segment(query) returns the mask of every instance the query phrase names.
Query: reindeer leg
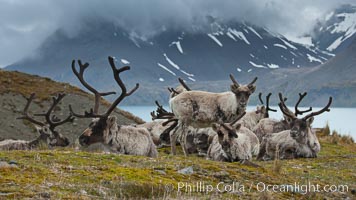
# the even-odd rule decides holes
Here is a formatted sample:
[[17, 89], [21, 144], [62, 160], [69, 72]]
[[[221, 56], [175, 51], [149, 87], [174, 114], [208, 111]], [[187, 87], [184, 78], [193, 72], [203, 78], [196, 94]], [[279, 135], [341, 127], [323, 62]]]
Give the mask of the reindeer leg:
[[170, 137], [171, 149], [171, 153], [172, 155], [176, 155], [176, 147], [177, 137], [178, 131], [180, 128], [180, 123], [178, 126], [174, 128], [174, 130], [170, 132]]
[[187, 128], [183, 123], [182, 126], [182, 135], [181, 144], [183, 151], [184, 155], [187, 156], [188, 156], [189, 153], [187, 147], [187, 139], [188, 133]]

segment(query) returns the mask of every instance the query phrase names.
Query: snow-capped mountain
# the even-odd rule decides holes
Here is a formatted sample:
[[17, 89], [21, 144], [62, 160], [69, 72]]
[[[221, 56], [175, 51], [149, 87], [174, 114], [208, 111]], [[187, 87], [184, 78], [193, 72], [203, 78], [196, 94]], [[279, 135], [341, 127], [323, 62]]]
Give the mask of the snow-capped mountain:
[[335, 53], [339, 52], [348, 47], [353, 40], [356, 36], [356, 6], [344, 5], [339, 8], [333, 11], [326, 15], [324, 19], [321, 19], [319, 24], [316, 27], [313, 34], [313, 42], [319, 49], [324, 50]]
[[56, 80], [70, 83], [81, 86], [73, 74], [70, 67], [72, 59], [80, 59], [91, 64], [86, 73], [87, 80], [102, 91], [115, 90], [117, 86], [112, 77], [112, 73], [107, 60], [108, 55], [114, 56], [118, 67], [128, 65], [132, 67], [130, 71], [122, 75], [125, 81], [130, 86], [137, 82], [141, 84], [140, 89], [126, 102], [133, 104], [151, 104], [156, 99], [167, 100], [167, 94], [166, 87], [177, 85], [177, 78], [181, 77], [191, 84], [195, 82], [213, 82], [217, 83], [222, 80], [227, 80], [230, 73], [234, 74], [239, 82], [246, 83], [254, 76], [263, 76], [268, 73], [273, 73], [277, 70], [286, 69], [308, 68], [325, 63], [335, 55], [322, 48], [321, 42], [313, 46], [304, 45], [293, 42], [281, 35], [265, 28], [256, 26], [243, 22], [237, 22], [223, 23], [216, 19], [211, 18], [208, 27], [203, 27], [192, 26], [191, 30], [168, 30], [164, 29], [155, 35], [149, 38], [138, 35], [135, 31], [128, 31], [110, 22], [99, 19], [89, 20], [77, 35], [70, 37], [61, 30], [57, 31], [44, 42], [33, 56], [19, 61], [7, 67], [6, 70], [17, 70], [33, 74], [50, 77]]

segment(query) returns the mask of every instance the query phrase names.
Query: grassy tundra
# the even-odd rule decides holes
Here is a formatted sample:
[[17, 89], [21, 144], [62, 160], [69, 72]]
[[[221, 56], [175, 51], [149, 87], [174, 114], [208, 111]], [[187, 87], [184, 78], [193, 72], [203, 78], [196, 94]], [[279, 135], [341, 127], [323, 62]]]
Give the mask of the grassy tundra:
[[[329, 130], [318, 132], [322, 148], [318, 158], [308, 159], [278, 160], [261, 162], [254, 162], [262, 167], [257, 168], [236, 163], [231, 163], [210, 161], [196, 156], [184, 157], [182, 153], [177, 156], [169, 156], [169, 148], [161, 149], [158, 158], [153, 158], [112, 154], [83, 152], [68, 148], [53, 150], [19, 151], [0, 151], [0, 160], [8, 162], [14, 161], [18, 164], [14, 167], [0, 165], [0, 199], [23, 199], [27, 198], [34, 199], [44, 198], [57, 199], [89, 199], [146, 198], [192, 198], [197, 199], [222, 198], [245, 199], [292, 199], [356, 199], [356, 144], [347, 137], [340, 137], [335, 133], [331, 136], [325, 136]], [[271, 185], [284, 185], [296, 183], [300, 185], [309, 183], [323, 187], [327, 185], [348, 185], [348, 192], [335, 192], [305, 193], [301, 191], [297, 192], [259, 192], [257, 186], [259, 182]], [[192, 190], [189, 194], [188, 183], [192, 187], [200, 182], [206, 186], [211, 185], [215, 186], [221, 182], [231, 186], [235, 181], [235, 190], [231, 192], [223, 192], [215, 191], [206, 193]], [[193, 174], [182, 174], [177, 171], [192, 166]], [[221, 183], [219, 189], [224, 189]]]

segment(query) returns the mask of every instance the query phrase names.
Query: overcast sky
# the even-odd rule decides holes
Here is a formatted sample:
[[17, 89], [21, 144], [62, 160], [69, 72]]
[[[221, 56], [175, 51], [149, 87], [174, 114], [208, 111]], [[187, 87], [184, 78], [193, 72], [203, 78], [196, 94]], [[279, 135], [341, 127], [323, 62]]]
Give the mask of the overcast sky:
[[46, 38], [59, 28], [63, 29], [68, 35], [73, 36], [80, 30], [83, 21], [93, 17], [111, 20], [127, 29], [148, 37], [156, 33], [164, 27], [180, 29], [188, 31], [192, 24], [199, 25], [206, 23], [206, 16], [211, 15], [223, 21], [232, 20], [244, 20], [253, 24], [267, 27], [270, 30], [295, 37], [309, 32], [318, 19], [341, 4], [347, 3], [356, 4], [356, 0], [0, 0], [0, 67], [3, 67], [31, 54]]

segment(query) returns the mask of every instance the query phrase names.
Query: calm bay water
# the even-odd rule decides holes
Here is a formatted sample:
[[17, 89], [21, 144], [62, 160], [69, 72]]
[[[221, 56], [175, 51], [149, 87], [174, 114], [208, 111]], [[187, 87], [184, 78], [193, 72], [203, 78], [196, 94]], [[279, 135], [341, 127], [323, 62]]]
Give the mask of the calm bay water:
[[[356, 113], [356, 108], [331, 108], [331, 112], [326, 112], [318, 116], [314, 117], [313, 127], [324, 127], [328, 122], [331, 130], [335, 130], [342, 134], [351, 135], [356, 140], [356, 125], [355, 118], [353, 118]], [[156, 110], [156, 106], [122, 106], [121, 109], [128, 111], [141, 118], [146, 121], [152, 121], [151, 119], [150, 112]], [[278, 110], [278, 113], [271, 112], [270, 115], [271, 118], [282, 119], [282, 114], [277, 107], [271, 107]], [[253, 111], [256, 107], [254, 106], [249, 106], [246, 111]], [[318, 110], [321, 108], [313, 107], [313, 112]], [[165, 106], [166, 109], [169, 110], [169, 106]], [[302, 111], [306, 108], [301, 108]]]

